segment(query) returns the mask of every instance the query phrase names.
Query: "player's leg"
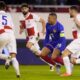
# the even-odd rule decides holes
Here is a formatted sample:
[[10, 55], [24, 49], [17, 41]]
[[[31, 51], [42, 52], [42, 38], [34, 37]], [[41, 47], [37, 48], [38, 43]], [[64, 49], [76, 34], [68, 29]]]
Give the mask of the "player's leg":
[[11, 59], [13, 67], [14, 67], [17, 77], [21, 77], [20, 76], [19, 64], [18, 61], [16, 57], [16, 53], [10, 53], [10, 55], [12, 59]]
[[[11, 61], [11, 57], [10, 56], [10, 60], [6, 60], [5, 64], [5, 68], [8, 69], [9, 68], [8, 64], [9, 65]], [[9, 56], [9, 52], [6, 47], [5, 49], [4, 47], [3, 52], [6, 56]]]
[[17, 77], [20, 77], [20, 73], [18, 60], [17, 60], [16, 56], [17, 52], [16, 47], [16, 41], [14, 35], [10, 35], [10, 39], [11, 39], [8, 45], [7, 46], [8, 49], [11, 57], [11, 61], [16, 73]]
[[79, 47], [80, 43], [79, 45], [79, 41], [80, 40], [76, 39], [70, 43], [66, 48], [63, 53], [62, 57], [63, 57], [64, 64], [66, 69], [66, 74], [61, 75], [64, 76], [70, 76], [72, 74], [71, 63], [70, 65], [69, 55], [75, 54], [75, 53], [79, 51], [80, 48]]
[[9, 38], [7, 34], [5, 33], [1, 34], [0, 35], [0, 59], [4, 59], [5, 60], [9, 58], [9, 56], [4, 54], [2, 54], [2, 51], [3, 49], [9, 41]]
[[4, 54], [8, 55], [9, 57], [9, 50], [8, 52], [7, 48], [4, 48], [3, 50]]
[[69, 76], [73, 73], [70, 72], [72, 72], [71, 65], [69, 58], [69, 55], [72, 53], [70, 51], [66, 49], [65, 51], [64, 49], [63, 55], [62, 55], [65, 68], [66, 68], [66, 73], [65, 73], [60, 76]]
[[[40, 56], [42, 57], [38, 56], [41, 54], [40, 46], [39, 48], [38, 41], [37, 42], [34, 36], [33, 38], [29, 40], [26, 46], [32, 51], [36, 54], [34, 55], [38, 55], [36, 56], [40, 57], [40, 59], [50, 65], [50, 66], [55, 65], [55, 61], [54, 63], [51, 58], [46, 55], [47, 56]], [[49, 50], [49, 52], [50, 52], [50, 51]]]
[[66, 47], [66, 41], [65, 40], [63, 41], [62, 42], [57, 44], [58, 45], [54, 44], [55, 49], [54, 47], [54, 49], [52, 55], [52, 60], [53, 60], [63, 65], [63, 61], [61, 56], [60, 58], [61, 53], [63, 52]]
[[46, 47], [44, 47], [41, 52], [40, 57], [41, 58], [47, 62], [52, 65], [55, 65], [55, 62], [53, 61], [52, 60], [48, 55], [51, 51]]
[[57, 74], [60, 74], [60, 69], [62, 64], [63, 66], [63, 61], [61, 57], [59, 56], [60, 54], [60, 50], [55, 48], [53, 52], [51, 57], [53, 61], [54, 61], [59, 64], [56, 65], [56, 70]]
[[77, 53], [71, 55], [71, 62], [74, 64], [80, 64], [80, 51], [77, 51]]

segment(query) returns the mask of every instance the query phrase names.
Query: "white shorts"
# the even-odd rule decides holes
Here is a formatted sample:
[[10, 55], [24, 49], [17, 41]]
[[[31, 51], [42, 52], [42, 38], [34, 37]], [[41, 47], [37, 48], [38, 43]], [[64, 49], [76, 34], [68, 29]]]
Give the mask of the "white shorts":
[[1, 55], [2, 51], [7, 44], [8, 44], [10, 40], [9, 39], [9, 35], [7, 33], [3, 33], [1, 34], [0, 35], [0, 53]]
[[37, 36], [33, 36], [29, 37], [29, 38], [28, 42], [30, 42], [34, 44], [38, 42], [39, 40]]
[[80, 39], [79, 38], [74, 40], [65, 48], [67, 49], [71, 52], [73, 57], [79, 57], [80, 55]]
[[39, 37], [35, 36], [31, 36], [31, 38], [30, 36], [28, 42], [29, 42], [33, 43], [36, 48], [39, 49], [40, 49], [38, 42], [39, 41]]
[[2, 53], [2, 51], [4, 48], [5, 47], [8, 49], [9, 53], [17, 53], [16, 46], [16, 40], [14, 34], [6, 33], [2, 33], [4, 34], [0, 34], [0, 53]]
[[8, 46], [6, 46], [10, 54], [11, 53], [16, 53], [17, 55], [17, 53], [16, 40], [14, 34], [9, 34], [10, 36], [10, 42], [6, 45]]

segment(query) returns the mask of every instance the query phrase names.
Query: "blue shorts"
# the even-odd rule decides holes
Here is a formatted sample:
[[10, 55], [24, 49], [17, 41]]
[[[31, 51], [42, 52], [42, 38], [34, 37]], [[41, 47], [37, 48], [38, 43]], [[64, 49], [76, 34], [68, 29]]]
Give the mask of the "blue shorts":
[[62, 41], [62, 43], [54, 42], [50, 42], [45, 45], [45, 48], [46, 46], [49, 50], [50, 48], [51, 54], [54, 50], [54, 48], [58, 48], [56, 49], [60, 50], [60, 52], [64, 51], [64, 50], [66, 47], [66, 41], [64, 41], [66, 40]]

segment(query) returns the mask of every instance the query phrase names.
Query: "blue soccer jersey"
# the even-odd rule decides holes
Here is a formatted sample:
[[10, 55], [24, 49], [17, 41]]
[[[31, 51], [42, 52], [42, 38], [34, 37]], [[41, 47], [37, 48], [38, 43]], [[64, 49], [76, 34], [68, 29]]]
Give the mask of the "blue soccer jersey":
[[46, 25], [46, 31], [45, 42], [44, 40], [45, 44], [45, 47], [49, 48], [51, 51], [51, 53], [54, 49], [55, 48], [59, 49], [61, 52], [65, 49], [66, 45], [66, 40], [64, 34], [64, 28], [62, 24], [58, 22], [54, 25], [50, 25], [48, 22]]

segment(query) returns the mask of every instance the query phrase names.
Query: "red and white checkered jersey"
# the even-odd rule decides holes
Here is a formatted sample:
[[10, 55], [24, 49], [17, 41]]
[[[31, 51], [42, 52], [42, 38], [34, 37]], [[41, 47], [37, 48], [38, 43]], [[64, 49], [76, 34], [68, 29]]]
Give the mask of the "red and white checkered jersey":
[[37, 15], [33, 13], [28, 13], [25, 18], [25, 27], [28, 34], [28, 38], [30, 36], [37, 35], [38, 31], [37, 26], [37, 22], [41, 21], [40, 20], [40, 17]]

